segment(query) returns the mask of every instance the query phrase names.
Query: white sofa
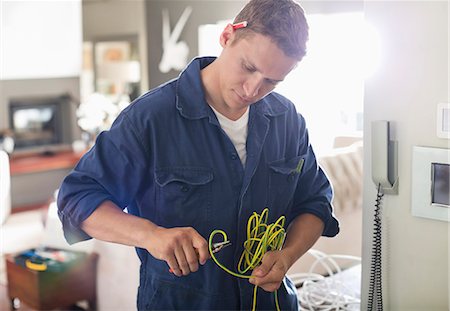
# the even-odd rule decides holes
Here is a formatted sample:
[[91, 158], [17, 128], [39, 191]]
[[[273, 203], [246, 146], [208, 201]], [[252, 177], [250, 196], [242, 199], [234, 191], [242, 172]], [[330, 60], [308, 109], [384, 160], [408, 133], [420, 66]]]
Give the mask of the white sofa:
[[[328, 254], [334, 254], [349, 255], [359, 257], [361, 256], [362, 238], [362, 202], [363, 160], [363, 146], [362, 142], [357, 142], [346, 147], [336, 148], [328, 154], [318, 159], [319, 164], [325, 172], [332, 184], [334, 192], [333, 202], [334, 212], [340, 223], [340, 233], [334, 238], [321, 237], [312, 248]], [[308, 272], [315, 258], [306, 254], [295, 263], [289, 271], [289, 274], [304, 272]], [[342, 268], [349, 267], [355, 263], [352, 261], [340, 263]], [[325, 273], [325, 270], [320, 268], [314, 272]]]
[[10, 253], [16, 253], [34, 247], [41, 241], [44, 230], [44, 223], [45, 215], [40, 211], [29, 211], [21, 213], [11, 214], [11, 184], [9, 160], [8, 154], [4, 151], [0, 149], [0, 284], [6, 284], [6, 279], [4, 255]]

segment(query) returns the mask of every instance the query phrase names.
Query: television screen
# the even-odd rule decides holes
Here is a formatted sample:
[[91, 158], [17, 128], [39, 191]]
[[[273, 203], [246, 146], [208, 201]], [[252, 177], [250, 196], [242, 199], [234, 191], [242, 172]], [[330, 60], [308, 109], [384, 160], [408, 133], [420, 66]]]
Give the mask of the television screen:
[[61, 97], [51, 98], [14, 99], [10, 101], [9, 109], [10, 127], [14, 134], [15, 150], [29, 149], [39, 147], [44, 149], [52, 146], [64, 144], [64, 134], [62, 125], [63, 119], [63, 115], [65, 100]]
[[450, 165], [442, 163], [432, 163], [432, 204], [439, 204], [450, 208]]
[[16, 143], [15, 143], [17, 147], [35, 146], [38, 144], [51, 144], [58, 143], [57, 125], [55, 116], [56, 114], [56, 106], [52, 105], [44, 106], [33, 108], [21, 108], [16, 110], [13, 114], [13, 120]]

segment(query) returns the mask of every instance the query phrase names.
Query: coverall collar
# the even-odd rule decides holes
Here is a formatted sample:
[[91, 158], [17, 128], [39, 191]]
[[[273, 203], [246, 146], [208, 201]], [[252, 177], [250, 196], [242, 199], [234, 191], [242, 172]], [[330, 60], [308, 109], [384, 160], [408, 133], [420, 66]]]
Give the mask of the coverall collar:
[[[200, 76], [200, 71], [211, 63], [217, 58], [213, 57], [199, 57], [193, 59], [187, 67], [181, 72], [176, 84], [176, 106], [182, 116], [189, 119], [199, 119], [209, 117], [209, 112], [208, 105], [206, 101]], [[268, 116], [274, 117], [286, 113], [288, 109], [287, 105], [279, 100], [279, 105], [270, 105], [266, 104], [265, 97], [249, 107], [256, 112]]]

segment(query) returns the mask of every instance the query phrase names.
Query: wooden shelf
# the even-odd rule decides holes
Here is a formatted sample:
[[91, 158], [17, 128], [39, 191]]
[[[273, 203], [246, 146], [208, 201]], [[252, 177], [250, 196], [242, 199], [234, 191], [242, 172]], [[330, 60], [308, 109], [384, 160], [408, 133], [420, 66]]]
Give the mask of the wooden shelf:
[[49, 155], [40, 154], [26, 155], [15, 156], [11, 157], [10, 162], [10, 168], [11, 176], [49, 171], [50, 170], [66, 169], [70, 169], [74, 167], [83, 155], [85, 153], [75, 153], [71, 151], [64, 151]]

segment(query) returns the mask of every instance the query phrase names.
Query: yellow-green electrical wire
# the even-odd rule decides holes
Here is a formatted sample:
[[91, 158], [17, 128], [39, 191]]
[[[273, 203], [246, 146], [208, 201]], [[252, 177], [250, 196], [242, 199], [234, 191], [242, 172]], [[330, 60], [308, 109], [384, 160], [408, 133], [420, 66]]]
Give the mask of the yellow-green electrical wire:
[[[227, 235], [223, 230], [216, 230], [212, 231], [209, 237], [209, 251], [212, 258], [218, 266], [228, 273], [236, 277], [250, 279], [252, 276], [243, 274], [255, 269], [260, 264], [265, 253], [269, 251], [280, 250], [283, 244], [285, 236], [285, 231], [284, 227], [285, 221], [285, 216], [280, 216], [276, 222], [272, 224], [267, 224], [269, 210], [266, 207], [259, 216], [255, 211], [250, 217], [247, 224], [247, 239], [244, 243], [244, 250], [238, 264], [238, 273], [230, 270], [219, 262], [212, 251], [213, 238], [217, 234], [221, 234], [225, 242], [228, 240]], [[257, 285], [255, 285], [253, 293], [253, 303], [252, 310], [256, 311], [256, 301]], [[277, 291], [274, 292], [277, 311], [280, 311], [277, 294]]]

